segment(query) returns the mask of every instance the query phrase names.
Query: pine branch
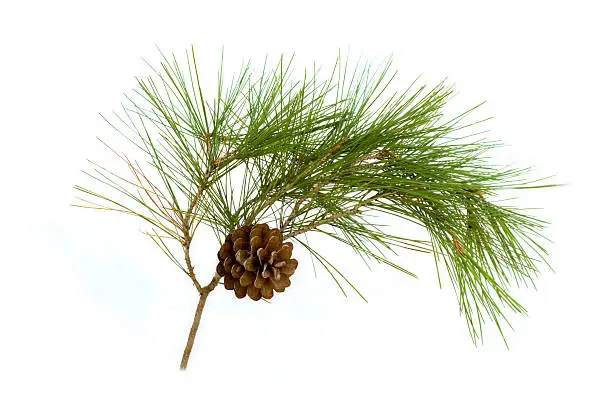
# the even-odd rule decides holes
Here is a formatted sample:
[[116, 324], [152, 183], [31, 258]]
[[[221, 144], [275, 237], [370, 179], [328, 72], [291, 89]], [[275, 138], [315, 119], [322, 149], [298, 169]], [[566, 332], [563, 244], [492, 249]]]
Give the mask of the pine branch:
[[[443, 82], [433, 87], [411, 85], [403, 91], [393, 93], [390, 59], [376, 67], [366, 64], [349, 67], [340, 57], [327, 78], [316, 68], [294, 81], [291, 60], [283, 59], [256, 75], [248, 62], [228, 83], [221, 65], [216, 90], [205, 93], [192, 48], [183, 64], [174, 56], [163, 56], [160, 70], [151, 66], [153, 75], [137, 80], [137, 87], [124, 106], [108, 123], [126, 139], [130, 154], [103, 142], [123, 167], [123, 172], [91, 162], [94, 169], [86, 172], [95, 188], [74, 186], [82, 196], [77, 206], [123, 213], [138, 217], [151, 227], [146, 233], [169, 259], [188, 276], [198, 291], [199, 301], [181, 365], [185, 369], [208, 295], [221, 279], [217, 272], [205, 287], [197, 279], [190, 252], [200, 223], [212, 228], [221, 242], [238, 227], [266, 222], [279, 226], [285, 239], [296, 239], [329, 273], [344, 294], [344, 282], [365, 299], [349, 279], [310, 244], [297, 237], [318, 231], [351, 248], [367, 263], [373, 260], [415, 277], [408, 269], [391, 261], [389, 257], [405, 249], [433, 253], [440, 284], [443, 268], [450, 278], [473, 340], [481, 339], [485, 320], [492, 321], [501, 333], [506, 310], [524, 314], [525, 310], [510, 294], [511, 287], [532, 282], [538, 272], [538, 262], [546, 262], [546, 251], [542, 244], [545, 222], [496, 198], [507, 190], [551, 186], [527, 179], [527, 169], [504, 168], [487, 163], [487, 153], [500, 145], [478, 137], [480, 121], [467, 121], [478, 106], [449, 119], [442, 115], [454, 91]], [[381, 214], [424, 227], [431, 241], [422, 241], [392, 234], [386, 227], [372, 223], [372, 216]]]

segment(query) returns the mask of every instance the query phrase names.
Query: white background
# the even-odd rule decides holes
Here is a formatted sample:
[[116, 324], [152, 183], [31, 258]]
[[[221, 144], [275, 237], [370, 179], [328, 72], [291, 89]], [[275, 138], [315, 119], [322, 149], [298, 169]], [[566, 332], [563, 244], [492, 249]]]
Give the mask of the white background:
[[[338, 2], [331, 1], [155, 2], [4, 2], [0, 15], [0, 133], [1, 254], [0, 265], [0, 407], [244, 406], [529, 407], [565, 406], [610, 407], [611, 334], [610, 268], [609, 167], [611, 94], [610, 15], [603, 2], [457, 2]], [[487, 99], [482, 116], [492, 115], [490, 136], [509, 145], [497, 159], [509, 163], [534, 164], [534, 176], [554, 175], [565, 187], [525, 194], [525, 204], [544, 208], [538, 213], [553, 223], [547, 231], [553, 273], [543, 270], [536, 290], [513, 291], [530, 312], [529, 317], [512, 316], [515, 331], [508, 331], [509, 352], [490, 327], [483, 346], [473, 347], [448, 281], [439, 290], [432, 258], [404, 252], [401, 261], [420, 275], [418, 281], [382, 267], [371, 270], [339, 250], [333, 257], [366, 294], [370, 302], [364, 305], [353, 293], [346, 300], [321, 269], [316, 279], [306, 254], [290, 290], [270, 304], [237, 301], [225, 290], [212, 292], [187, 372], [179, 372], [178, 365], [197, 300], [193, 287], [138, 230], [141, 225], [131, 219], [72, 208], [74, 184], [83, 180], [80, 171], [100, 147], [95, 137], [113, 135], [97, 113], [110, 113], [135, 84], [133, 77], [149, 72], [140, 58], [157, 61], [156, 43], [164, 50], [181, 53], [193, 43], [202, 62], [208, 59], [215, 70], [222, 45], [230, 61], [296, 52], [301, 61], [331, 64], [339, 48], [375, 60], [393, 53], [401, 84], [408, 84], [418, 73], [429, 84], [448, 76], [466, 107]], [[196, 261], [205, 279], [214, 266], [214, 253], [202, 239]]]

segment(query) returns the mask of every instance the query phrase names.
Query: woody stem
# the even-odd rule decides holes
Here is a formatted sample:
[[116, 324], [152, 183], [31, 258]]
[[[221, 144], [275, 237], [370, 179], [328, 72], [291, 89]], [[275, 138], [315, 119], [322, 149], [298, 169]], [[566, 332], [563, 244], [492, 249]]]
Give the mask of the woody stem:
[[204, 307], [209, 294], [217, 285], [221, 277], [217, 274], [215, 274], [210, 283], [201, 289], [200, 296], [188, 338], [183, 354], [180, 367], [184, 371], [187, 367], [188, 361], [192, 350], [195, 338], [199, 325]]
[[[203, 287], [199, 283], [195, 275], [193, 266], [190, 255], [190, 250], [193, 232], [192, 228], [198, 203], [201, 199], [207, 183], [202, 182], [199, 186], [185, 214], [180, 216], [182, 220], [182, 244], [187, 272], [198, 292], [200, 296], [186, 345], [183, 354], [180, 366], [182, 370], [186, 369], [200, 321], [201, 317], [208, 295], [217, 285], [221, 277], [216, 272], [208, 285]], [[231, 154], [227, 153], [214, 161], [210, 166], [203, 180], [208, 180], [213, 174], [225, 161], [229, 160]]]

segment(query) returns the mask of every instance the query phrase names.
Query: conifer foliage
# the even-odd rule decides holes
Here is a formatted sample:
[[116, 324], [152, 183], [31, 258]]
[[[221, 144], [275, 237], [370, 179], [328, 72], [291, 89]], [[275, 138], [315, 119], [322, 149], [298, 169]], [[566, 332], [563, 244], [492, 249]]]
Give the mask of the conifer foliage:
[[[486, 154], [499, 144], [475, 136], [479, 121], [468, 121], [476, 107], [449, 118], [442, 113], [454, 90], [444, 82], [431, 87], [414, 83], [398, 92], [390, 60], [375, 67], [369, 64], [349, 64], [339, 57], [327, 76], [318, 67], [295, 75], [292, 58], [283, 58], [257, 72], [247, 63], [228, 81], [221, 67], [214, 93], [201, 79], [193, 48], [182, 58], [162, 56], [161, 65], [149, 76], [138, 80], [134, 92], [128, 96], [122, 110], [106, 120], [129, 141], [134, 154], [126, 154], [113, 143], [102, 142], [116, 156], [117, 168], [92, 162], [86, 173], [90, 180], [76, 187], [80, 207], [117, 211], [139, 217], [149, 226], [146, 233], [172, 262], [192, 280], [200, 298], [181, 365], [185, 369], [207, 296], [221, 282], [239, 298], [268, 299], [290, 286], [289, 277], [296, 272], [297, 262], [292, 256], [294, 243], [302, 246], [327, 271], [345, 295], [347, 286], [363, 297], [350, 280], [350, 271], [332, 265], [316, 245], [316, 234], [323, 234], [352, 249], [367, 262], [381, 263], [411, 276], [408, 266], [394, 262], [392, 256], [398, 249], [431, 252], [439, 274], [448, 273], [473, 340], [480, 340], [484, 321], [492, 321], [501, 330], [507, 311], [525, 313], [525, 309], [510, 295], [511, 286], [530, 283], [538, 272], [539, 261], [545, 261], [542, 231], [545, 223], [524, 210], [507, 205], [497, 197], [505, 190], [547, 186], [526, 178], [527, 170], [499, 166], [489, 162]], [[429, 241], [400, 236], [373, 222], [372, 216], [383, 214], [400, 222], [416, 223], [428, 231]], [[202, 227], [211, 229], [219, 239], [219, 246], [210, 250], [192, 245]], [[190, 257], [195, 250], [210, 252], [211, 263], [195, 267]], [[213, 275], [209, 284], [200, 283], [208, 275]]]

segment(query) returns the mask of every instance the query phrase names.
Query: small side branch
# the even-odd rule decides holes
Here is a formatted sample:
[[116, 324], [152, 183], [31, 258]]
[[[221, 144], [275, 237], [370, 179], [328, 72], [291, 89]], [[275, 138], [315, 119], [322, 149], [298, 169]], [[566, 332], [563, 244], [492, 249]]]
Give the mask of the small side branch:
[[[284, 231], [298, 214], [304, 202], [318, 192], [325, 186], [333, 182], [333, 179], [324, 183], [314, 185], [308, 193], [307, 193], [297, 201], [290, 214], [281, 226], [281, 230]], [[389, 158], [399, 158], [397, 154], [387, 150], [383, 150], [374, 154], [364, 157], [354, 164], [359, 165], [371, 160], [380, 161]], [[321, 164], [338, 151], [346, 141], [344, 138], [340, 143], [333, 147], [330, 151], [317, 165]]]
[[326, 224], [329, 224], [341, 218], [352, 215], [356, 214], [362, 211], [362, 207], [364, 207], [370, 204], [376, 200], [383, 197], [385, 195], [382, 193], [374, 195], [370, 198], [358, 203], [352, 207], [348, 209], [317, 221], [298, 230], [292, 232], [283, 236], [285, 240], [286, 239], [294, 237], [303, 233], [305, 233]]
[[207, 185], [208, 179], [209, 179], [220, 166], [230, 159], [233, 154], [227, 153], [214, 161], [210, 166], [204, 177], [207, 181], [200, 184], [183, 218], [185, 223], [191, 225], [195, 216], [195, 211]]
[[[260, 212], [274, 204], [280, 195], [282, 193], [287, 191], [294, 186], [296, 181], [307, 176], [323, 164], [334, 155], [346, 144], [348, 137], [344, 137], [327, 152], [324, 156], [308, 167], [299, 174], [290, 178], [288, 183], [271, 199], [265, 202], [259, 207], [255, 207], [247, 219], [251, 223]], [[294, 208], [294, 211], [297, 212], [298, 208]], [[303, 201], [296, 206], [301, 205]], [[289, 217], [296, 216], [294, 214]], [[283, 229], [287, 226], [285, 225]]]
[[313, 187], [309, 193], [305, 194], [302, 198], [298, 200], [289, 216], [287, 218], [282, 224], [281, 229], [283, 231], [288, 227], [291, 222], [297, 215], [302, 204], [309, 198], [313, 195], [317, 193], [325, 184], [318, 184]]

